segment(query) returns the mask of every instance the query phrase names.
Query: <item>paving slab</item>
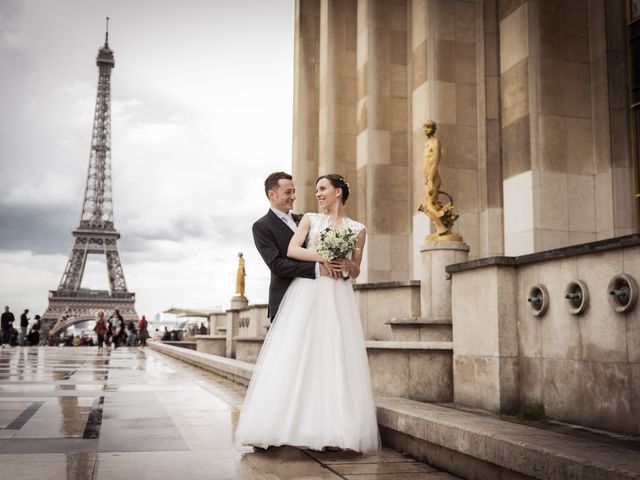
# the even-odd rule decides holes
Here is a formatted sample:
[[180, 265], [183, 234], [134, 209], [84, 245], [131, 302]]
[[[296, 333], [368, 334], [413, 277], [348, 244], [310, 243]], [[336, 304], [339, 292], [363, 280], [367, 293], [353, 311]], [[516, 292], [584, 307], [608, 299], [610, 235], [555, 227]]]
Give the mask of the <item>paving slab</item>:
[[149, 349], [127, 348], [99, 350], [95, 347], [21, 347], [0, 349], [0, 480], [59, 479], [79, 480], [146, 479], [244, 480], [381, 478], [390, 479], [455, 478], [446, 476], [434, 477], [437, 469], [385, 448], [373, 455], [336, 451], [316, 452], [285, 446], [259, 450], [236, 444], [234, 434], [247, 387]]

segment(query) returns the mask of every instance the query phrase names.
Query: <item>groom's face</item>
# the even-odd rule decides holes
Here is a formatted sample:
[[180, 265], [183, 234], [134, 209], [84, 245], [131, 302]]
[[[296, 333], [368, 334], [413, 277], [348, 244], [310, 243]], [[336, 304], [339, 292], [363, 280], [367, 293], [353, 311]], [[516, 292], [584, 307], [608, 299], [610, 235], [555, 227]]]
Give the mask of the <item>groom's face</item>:
[[296, 193], [295, 186], [292, 180], [284, 179], [280, 179], [275, 189], [269, 191], [269, 199], [273, 208], [274, 208], [287, 214], [293, 208], [293, 204], [296, 198]]

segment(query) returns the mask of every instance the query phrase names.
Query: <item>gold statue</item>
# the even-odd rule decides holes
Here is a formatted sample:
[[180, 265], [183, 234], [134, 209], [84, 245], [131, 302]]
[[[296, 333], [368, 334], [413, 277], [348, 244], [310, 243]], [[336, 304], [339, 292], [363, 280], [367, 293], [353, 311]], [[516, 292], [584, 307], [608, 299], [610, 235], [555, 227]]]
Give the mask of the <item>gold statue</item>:
[[245, 297], [245, 279], [246, 275], [245, 266], [245, 261], [242, 252], [238, 253], [239, 261], [236, 280], [236, 296], [241, 297]]
[[[454, 222], [458, 218], [453, 201], [449, 195], [444, 192], [440, 191], [441, 179], [438, 170], [441, 154], [441, 149], [439, 140], [435, 136], [437, 125], [433, 120], [428, 120], [423, 126], [423, 130], [427, 138], [424, 145], [424, 162], [425, 194], [424, 199], [418, 210], [424, 212], [433, 222], [436, 228], [436, 233], [427, 236], [426, 241], [431, 243], [441, 241], [462, 241], [461, 237], [452, 231]], [[441, 193], [449, 197], [449, 202], [444, 204], [438, 199]]]

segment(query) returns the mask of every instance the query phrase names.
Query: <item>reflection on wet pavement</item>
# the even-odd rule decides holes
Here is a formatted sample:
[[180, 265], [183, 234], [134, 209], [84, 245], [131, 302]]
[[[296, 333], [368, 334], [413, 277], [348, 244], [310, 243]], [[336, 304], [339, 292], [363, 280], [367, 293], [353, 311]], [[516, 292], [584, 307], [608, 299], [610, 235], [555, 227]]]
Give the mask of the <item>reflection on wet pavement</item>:
[[154, 352], [137, 349], [98, 350], [90, 347], [0, 348], [0, 479], [158, 479], [360, 479], [437, 479], [454, 478], [393, 451], [385, 450], [376, 455], [363, 455], [341, 452], [314, 452], [286, 446], [257, 451], [236, 444], [233, 437], [246, 388], [230, 381]]

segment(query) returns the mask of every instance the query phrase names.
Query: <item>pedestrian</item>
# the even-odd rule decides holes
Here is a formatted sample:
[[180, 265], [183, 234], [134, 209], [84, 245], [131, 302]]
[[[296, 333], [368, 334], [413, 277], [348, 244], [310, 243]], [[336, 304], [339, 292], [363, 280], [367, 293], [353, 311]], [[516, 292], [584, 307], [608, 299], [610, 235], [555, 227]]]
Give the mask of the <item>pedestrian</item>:
[[97, 337], [98, 345], [98, 349], [102, 349], [104, 345], [105, 337], [106, 332], [107, 334], [107, 328], [104, 317], [104, 312], [99, 310], [98, 315], [98, 319], [94, 328], [94, 332], [96, 333]]
[[168, 327], [167, 328], [165, 325], [163, 334], [161, 338], [162, 341], [170, 341], [171, 339], [171, 332], [169, 332]]
[[10, 345], [11, 335], [15, 318], [12, 312], [10, 312], [9, 306], [5, 306], [5, 310], [0, 319], [0, 324], [2, 331], [2, 343], [5, 344]]
[[156, 341], [160, 341], [163, 339], [163, 335], [161, 331], [157, 328], [156, 328], [153, 335], [153, 340]]
[[40, 336], [39, 331], [41, 327], [40, 319], [41, 319], [40, 315], [35, 315], [34, 322], [31, 327], [28, 336], [28, 340], [31, 345], [35, 346], [39, 345], [40, 341]]
[[112, 315], [109, 317], [108, 322], [110, 326], [111, 336], [114, 349], [118, 347], [123, 345], [123, 341], [125, 333], [125, 326], [123, 318], [120, 314], [118, 309], [115, 309]]
[[132, 319], [127, 322], [127, 334], [126, 338], [127, 346], [130, 347], [135, 347], [137, 341], [136, 328]]
[[139, 334], [140, 346], [145, 347], [146, 345], [147, 339], [149, 338], [148, 325], [148, 324], [144, 315], [140, 318], [138, 331], [139, 329]]
[[20, 318], [20, 331], [19, 344], [24, 347], [26, 340], [28, 327], [29, 325], [29, 320], [28, 316], [29, 310], [26, 308]]
[[13, 327], [13, 324], [11, 324], [10, 341], [10, 345], [13, 346], [18, 346], [19, 344], [19, 333], [17, 329]]
[[208, 334], [208, 330], [206, 326], [205, 327], [203, 323], [201, 323], [198, 332], [198, 334], [202, 335], [206, 335]]

